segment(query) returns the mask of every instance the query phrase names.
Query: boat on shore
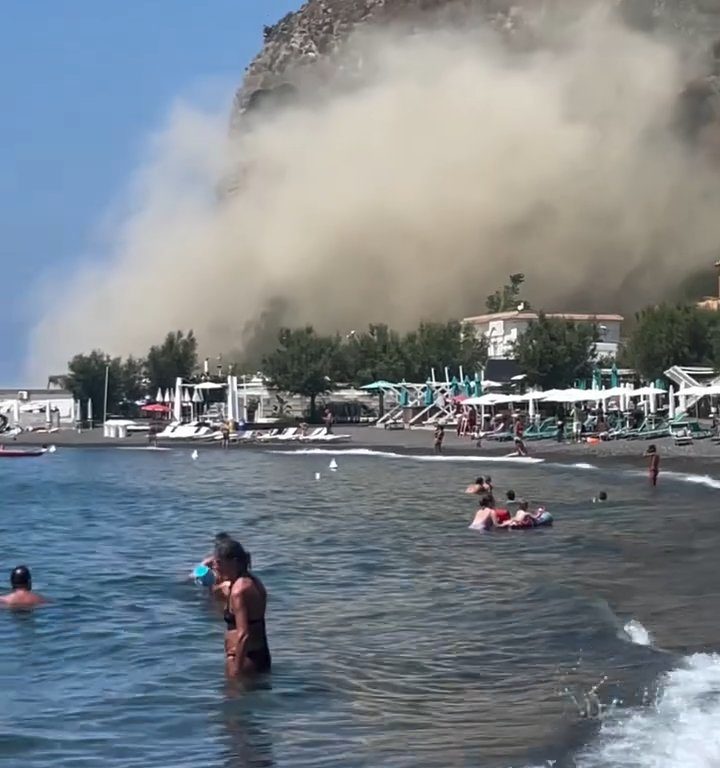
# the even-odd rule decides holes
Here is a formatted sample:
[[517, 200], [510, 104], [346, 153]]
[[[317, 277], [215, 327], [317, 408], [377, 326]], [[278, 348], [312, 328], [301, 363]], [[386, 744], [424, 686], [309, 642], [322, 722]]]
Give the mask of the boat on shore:
[[19, 449], [14, 448], [10, 449], [0, 446], [0, 458], [19, 458], [38, 457], [43, 455], [48, 452], [49, 448], [29, 449]]

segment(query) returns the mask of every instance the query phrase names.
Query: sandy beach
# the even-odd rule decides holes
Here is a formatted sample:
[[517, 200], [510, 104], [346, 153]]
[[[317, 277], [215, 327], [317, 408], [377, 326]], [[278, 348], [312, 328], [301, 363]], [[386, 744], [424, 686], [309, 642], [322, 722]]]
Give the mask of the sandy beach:
[[[385, 430], [369, 426], [337, 425], [335, 429], [336, 434], [349, 435], [350, 440], [340, 443], [283, 443], [283, 449], [318, 447], [329, 449], [335, 447], [338, 451], [356, 448], [400, 453], [433, 454], [433, 431], [425, 429]], [[530, 456], [551, 460], [616, 464], [626, 466], [629, 461], [638, 461], [639, 466], [644, 466], [642, 455], [651, 441], [639, 440], [620, 440], [591, 444], [556, 443], [553, 439], [527, 443]], [[24, 433], [14, 439], [0, 436], [0, 444], [16, 447], [52, 444], [59, 448], [100, 448], [143, 447], [147, 445], [147, 435], [139, 434], [121, 440], [104, 437], [101, 428], [79, 432], [65, 429], [55, 433]], [[688, 446], [676, 446], [670, 437], [654, 441], [663, 459], [677, 469], [691, 467], [696, 472], [705, 468], [708, 472], [720, 465], [720, 445], [709, 439], [699, 440]], [[476, 441], [458, 437], [453, 431], [447, 430], [442, 454], [450, 456], [504, 456], [513, 452], [512, 443], [485, 440], [479, 448]], [[192, 446], [201, 450], [223, 450], [218, 441], [161, 440], [157, 441], [160, 447], [175, 448]], [[230, 451], [257, 451], [278, 449], [278, 442], [266, 443], [231, 444]]]

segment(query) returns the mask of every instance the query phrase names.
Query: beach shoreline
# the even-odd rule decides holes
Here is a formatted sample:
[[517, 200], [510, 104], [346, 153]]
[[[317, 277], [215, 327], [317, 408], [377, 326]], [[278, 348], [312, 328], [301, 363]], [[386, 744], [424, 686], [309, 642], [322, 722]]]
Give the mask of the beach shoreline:
[[[697, 440], [690, 446], [676, 446], [671, 438], [651, 440], [619, 440], [603, 442], [597, 444], [558, 442], [547, 440], [526, 443], [530, 457], [548, 461], [581, 462], [608, 465], [627, 465], [628, 461], [637, 462], [639, 468], [645, 468], [643, 454], [651, 442], [657, 445], [665, 467], [669, 465], [674, 469], [691, 465], [694, 472], [720, 467], [720, 445], [708, 439]], [[232, 443], [228, 451], [257, 451], [321, 449], [340, 452], [356, 449], [411, 455], [434, 455], [433, 432], [427, 429], [383, 430], [371, 426], [339, 425], [334, 428], [337, 435], [349, 435], [350, 440], [336, 443], [308, 442], [300, 444], [296, 442]], [[122, 439], [104, 437], [101, 428], [79, 432], [69, 429], [51, 433], [22, 433], [13, 439], [0, 435], [0, 444], [10, 447], [36, 447], [40, 445], [53, 445], [59, 448], [140, 448], [148, 446], [147, 434], [138, 434]], [[442, 455], [450, 457], [496, 458], [509, 457], [513, 452], [513, 443], [484, 440], [479, 448], [474, 439], [460, 438], [452, 431], [447, 430]], [[159, 439], [158, 447], [187, 449], [191, 446], [200, 450], [224, 450], [219, 441]]]

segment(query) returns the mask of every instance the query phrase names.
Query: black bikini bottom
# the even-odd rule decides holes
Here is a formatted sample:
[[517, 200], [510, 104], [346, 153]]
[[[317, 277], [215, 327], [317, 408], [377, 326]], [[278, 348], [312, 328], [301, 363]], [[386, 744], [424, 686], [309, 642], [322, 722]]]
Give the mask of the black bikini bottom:
[[271, 670], [271, 656], [268, 647], [264, 646], [263, 648], [255, 649], [246, 652], [246, 658], [251, 662], [252, 662], [257, 672], [265, 672]]

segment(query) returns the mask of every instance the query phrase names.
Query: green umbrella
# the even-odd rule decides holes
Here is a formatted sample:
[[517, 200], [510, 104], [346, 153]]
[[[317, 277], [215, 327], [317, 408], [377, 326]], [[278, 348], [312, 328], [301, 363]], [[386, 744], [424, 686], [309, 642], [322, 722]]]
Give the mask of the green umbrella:
[[406, 387], [404, 386], [405, 382], [403, 380], [403, 385], [400, 392], [399, 400], [399, 404], [404, 407], [409, 406], [409, 393]]
[[475, 396], [481, 396], [483, 393], [483, 388], [482, 383], [479, 377], [478, 372], [475, 375]]
[[455, 396], [459, 395], [460, 391], [460, 386], [457, 379], [454, 375], [451, 381], [450, 386], [451, 396]]
[[426, 385], [424, 396], [424, 403], [425, 407], [433, 405], [434, 401], [434, 395], [432, 386], [432, 382], [428, 379]]
[[463, 382], [463, 386], [465, 390], [465, 394], [470, 398], [473, 394], [473, 390], [472, 383], [467, 374]]
[[602, 373], [599, 368], [595, 368], [592, 375], [594, 387], [598, 390], [602, 388]]
[[619, 385], [619, 376], [617, 366], [614, 362], [611, 371], [611, 388], [617, 388]]

